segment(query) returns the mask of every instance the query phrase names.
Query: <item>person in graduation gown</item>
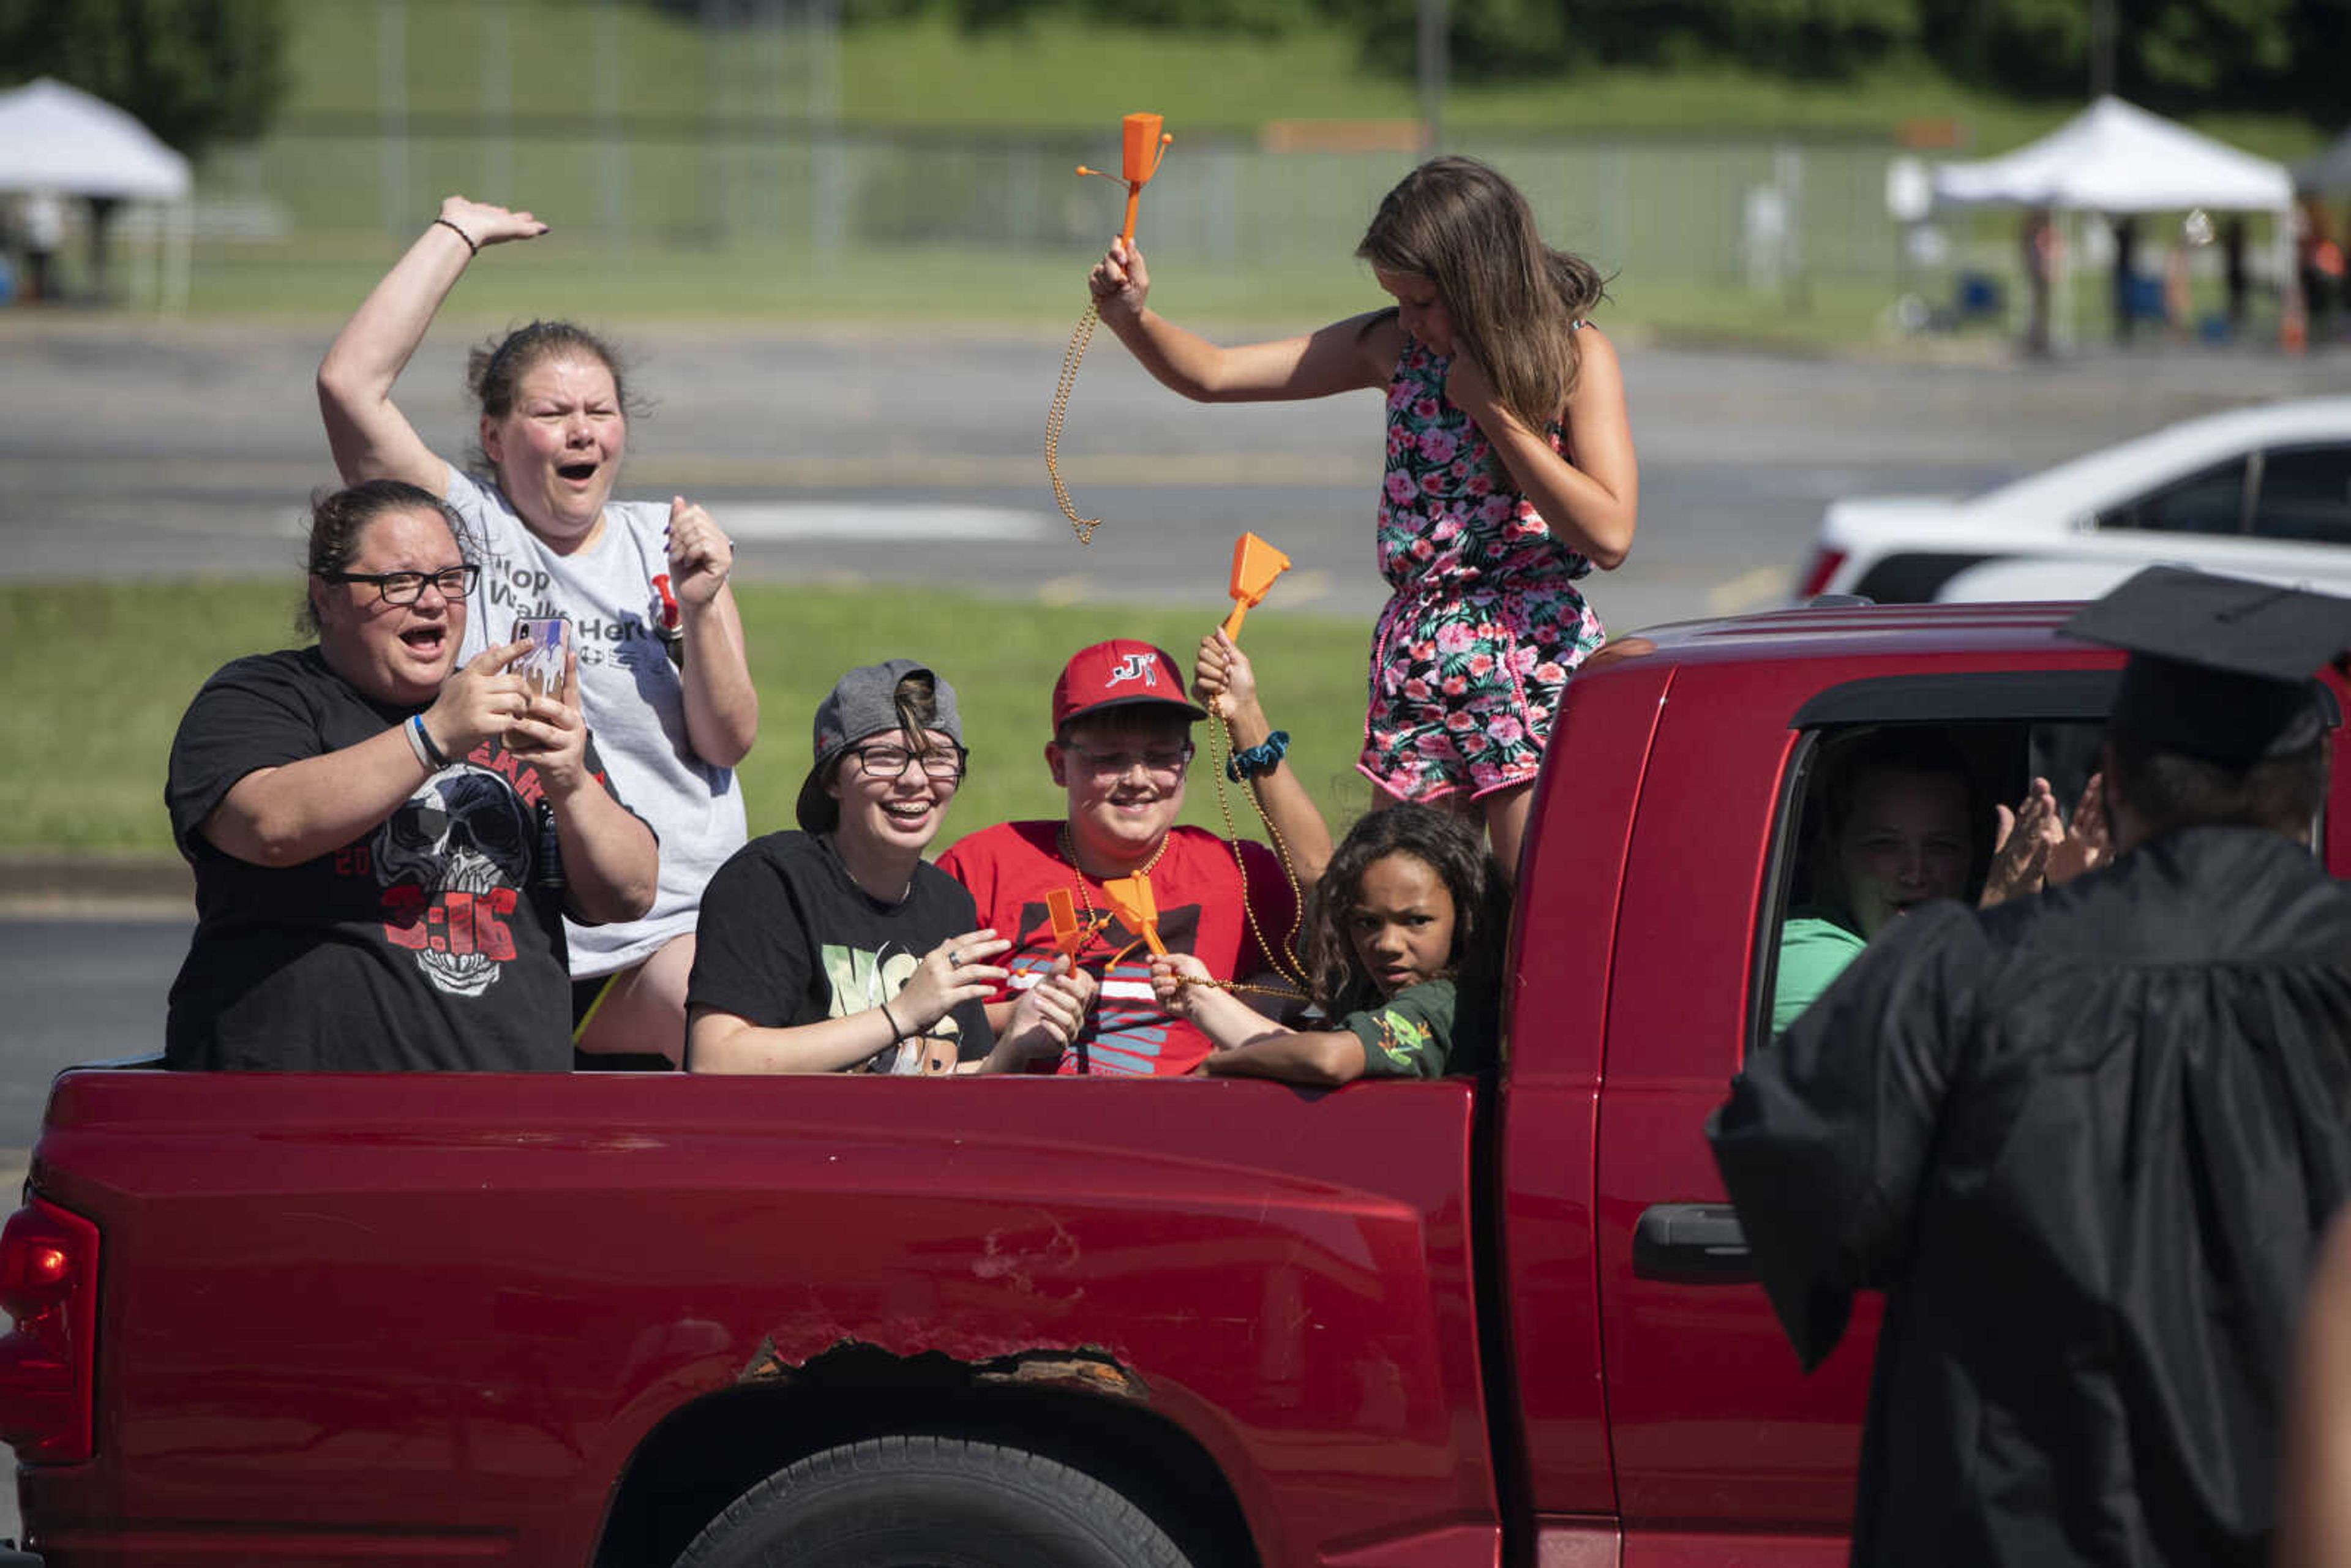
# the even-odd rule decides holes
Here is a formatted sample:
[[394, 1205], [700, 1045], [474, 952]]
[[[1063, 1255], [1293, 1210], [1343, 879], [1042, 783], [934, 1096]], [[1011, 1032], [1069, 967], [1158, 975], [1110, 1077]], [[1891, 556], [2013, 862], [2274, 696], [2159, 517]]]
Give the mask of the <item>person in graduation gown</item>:
[[2297, 1305], [2323, 1225], [2351, 1185], [2351, 894], [2328, 877], [2307, 846], [2325, 796], [2326, 727], [2307, 674], [2351, 644], [2351, 602], [2158, 567], [2075, 615], [2068, 633], [2129, 648], [2102, 767], [2116, 861], [2058, 889], [1983, 911], [1946, 901], [1912, 911], [1868, 949], [1782, 1040], [1748, 1063], [1708, 1132], [1774, 1311], [1807, 1370], [1836, 1346], [1858, 1289], [1887, 1296], [1866, 1418], [1851, 1553], [1858, 1564], [2215, 1564], [2265, 1563], [2275, 1516], [2276, 1435], [2286, 1400]]

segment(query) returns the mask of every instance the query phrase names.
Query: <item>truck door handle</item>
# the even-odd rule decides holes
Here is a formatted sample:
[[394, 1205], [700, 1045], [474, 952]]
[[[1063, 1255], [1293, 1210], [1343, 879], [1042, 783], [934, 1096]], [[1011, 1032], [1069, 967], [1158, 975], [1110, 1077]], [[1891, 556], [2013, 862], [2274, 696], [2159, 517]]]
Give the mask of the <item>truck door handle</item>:
[[1633, 1270], [1638, 1279], [1691, 1284], [1750, 1282], [1756, 1278], [1743, 1230], [1731, 1205], [1716, 1203], [1670, 1203], [1651, 1205], [1639, 1217], [1633, 1238]]

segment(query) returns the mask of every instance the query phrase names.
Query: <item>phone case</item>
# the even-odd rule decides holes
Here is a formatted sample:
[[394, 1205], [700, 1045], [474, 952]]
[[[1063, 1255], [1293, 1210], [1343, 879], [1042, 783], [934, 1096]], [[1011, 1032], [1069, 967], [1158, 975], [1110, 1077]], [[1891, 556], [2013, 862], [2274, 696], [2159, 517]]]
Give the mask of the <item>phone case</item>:
[[562, 617], [525, 617], [517, 619], [514, 634], [517, 639], [528, 637], [532, 644], [512, 668], [524, 676], [535, 694], [559, 701], [563, 691], [566, 654], [569, 645], [570, 622]]

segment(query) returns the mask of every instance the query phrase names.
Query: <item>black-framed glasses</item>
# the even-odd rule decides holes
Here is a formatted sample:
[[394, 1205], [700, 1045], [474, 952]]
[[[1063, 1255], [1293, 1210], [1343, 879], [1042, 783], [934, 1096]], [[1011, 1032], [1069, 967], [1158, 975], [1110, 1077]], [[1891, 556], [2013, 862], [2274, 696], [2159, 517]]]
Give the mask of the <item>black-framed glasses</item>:
[[[862, 770], [866, 776], [894, 780], [902, 777], [918, 755], [902, 744], [883, 742], [850, 747]], [[969, 752], [958, 743], [948, 747], [932, 746], [919, 753], [921, 769], [928, 779], [942, 781], [958, 780], [967, 770]]]
[[374, 573], [323, 571], [317, 574], [325, 580], [340, 583], [360, 583], [375, 585], [383, 602], [399, 607], [418, 602], [427, 582], [435, 587], [445, 600], [458, 600], [469, 594], [478, 579], [479, 564], [468, 563], [431, 573], [410, 571]]

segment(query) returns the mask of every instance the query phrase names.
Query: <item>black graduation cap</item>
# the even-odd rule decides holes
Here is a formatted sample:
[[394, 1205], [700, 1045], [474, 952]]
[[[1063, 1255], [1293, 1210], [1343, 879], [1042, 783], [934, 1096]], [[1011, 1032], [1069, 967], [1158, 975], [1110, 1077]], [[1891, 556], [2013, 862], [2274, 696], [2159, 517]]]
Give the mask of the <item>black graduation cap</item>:
[[2236, 768], [2307, 748], [2318, 740], [2327, 722], [2312, 674], [2351, 648], [2351, 600], [2168, 567], [2149, 567], [2068, 619], [2064, 633], [2130, 652], [2110, 721], [2154, 746]]

